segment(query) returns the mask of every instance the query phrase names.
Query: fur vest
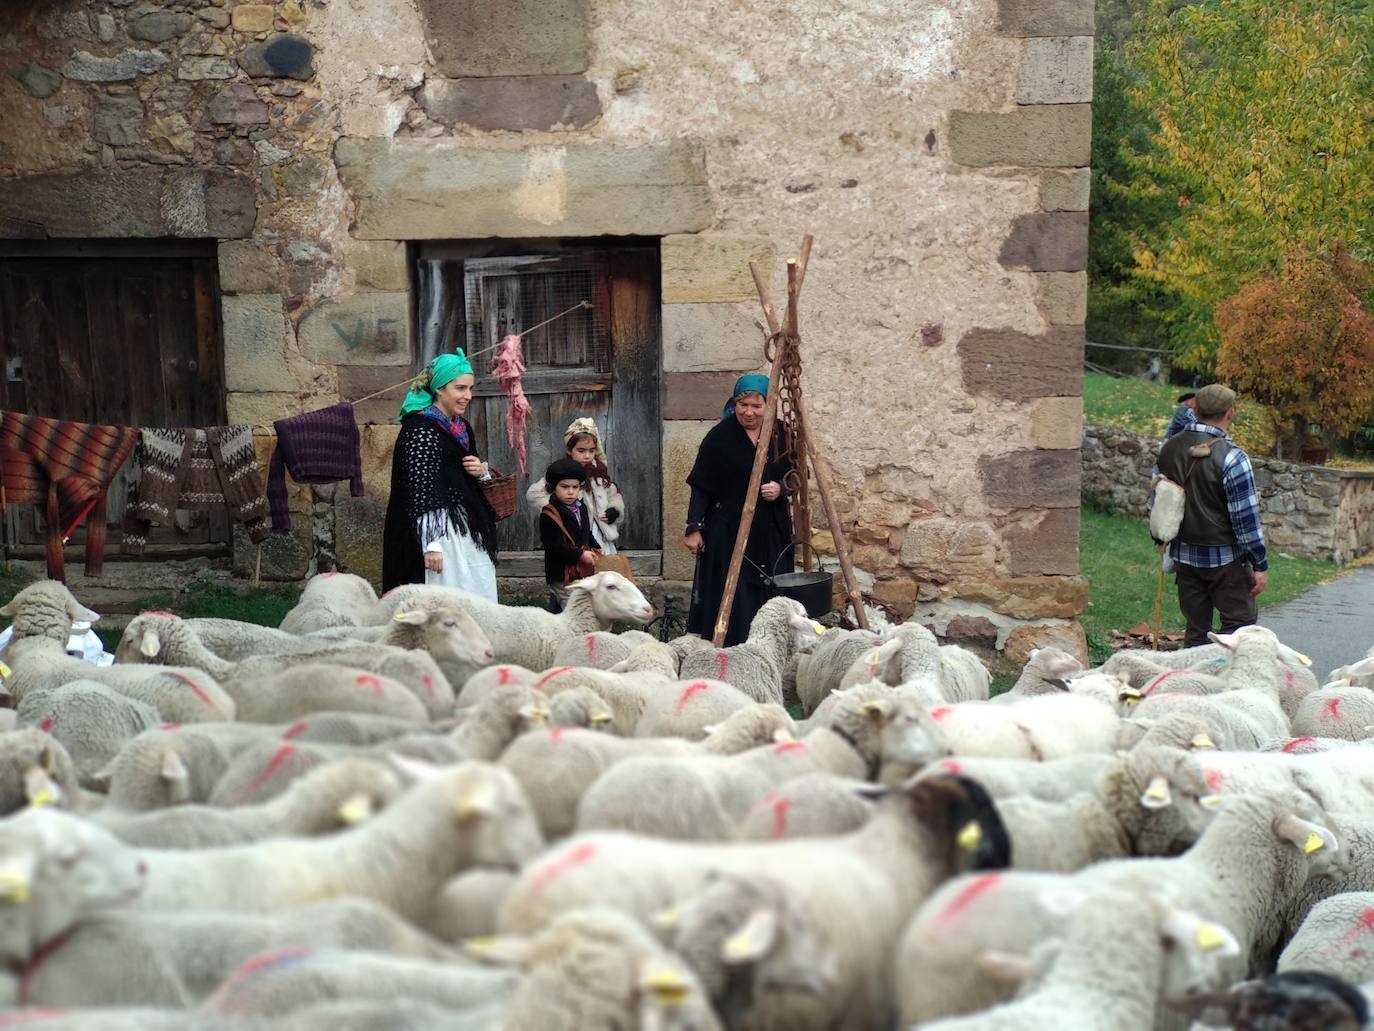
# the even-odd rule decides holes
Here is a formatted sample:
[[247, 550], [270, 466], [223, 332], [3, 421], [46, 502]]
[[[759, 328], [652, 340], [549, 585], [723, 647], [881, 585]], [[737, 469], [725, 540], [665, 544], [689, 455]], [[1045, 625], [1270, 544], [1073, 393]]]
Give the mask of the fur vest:
[[[593, 529], [598, 541], [603, 544], [613, 544], [619, 538], [619, 527], [625, 516], [625, 506], [623, 497], [617, 485], [612, 481], [602, 478], [595, 478], [589, 482], [588, 488], [583, 490], [580, 498], [588, 507], [594, 522]], [[550, 495], [542, 478], [537, 478], [529, 487], [526, 494], [527, 503], [538, 513], [550, 502]], [[615, 509], [619, 513], [614, 523], [607, 523], [605, 515], [608, 509]]]

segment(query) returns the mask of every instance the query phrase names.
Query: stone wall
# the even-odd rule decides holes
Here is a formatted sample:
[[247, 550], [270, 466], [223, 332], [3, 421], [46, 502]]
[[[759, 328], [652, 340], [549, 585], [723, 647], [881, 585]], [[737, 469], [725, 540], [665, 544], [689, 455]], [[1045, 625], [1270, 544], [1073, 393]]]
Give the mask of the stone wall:
[[[1344, 564], [1374, 549], [1374, 474], [1290, 463], [1270, 458], [1251, 456], [1261, 501], [1262, 520], [1267, 546], [1274, 551]], [[1153, 467], [1160, 440], [1116, 428], [1088, 424], [1083, 429], [1083, 496], [1110, 509], [1143, 517]]]
[[[1076, 561], [1093, 19], [1092, 0], [937, 0], [668, 5], [659, 0], [108, 0], [23, 1], [0, 12], [0, 237], [214, 237], [219, 240], [228, 414], [258, 425], [403, 377], [413, 356], [409, 240], [657, 236], [662, 251], [664, 576], [690, 577], [689, 557], [677, 547], [686, 504], [680, 480], [734, 375], [760, 366], [761, 332], [747, 261], [778, 271], [807, 230], [817, 236], [801, 314], [808, 404], [839, 484], [839, 504], [866, 586], [899, 613], [965, 613], [997, 624], [996, 643], [1024, 624], [1062, 632], [1087, 599]], [[336, 538], [376, 508], [299, 495], [301, 511], [332, 504]], [[385, 456], [388, 430], [376, 428], [372, 445]]]

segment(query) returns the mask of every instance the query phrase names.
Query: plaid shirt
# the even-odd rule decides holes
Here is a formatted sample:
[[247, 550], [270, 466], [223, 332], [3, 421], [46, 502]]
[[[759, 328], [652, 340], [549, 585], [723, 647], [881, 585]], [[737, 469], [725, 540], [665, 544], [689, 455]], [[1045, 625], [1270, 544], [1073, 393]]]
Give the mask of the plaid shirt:
[[[1241, 557], [1246, 557], [1256, 571], [1267, 571], [1267, 556], [1260, 519], [1259, 500], [1250, 460], [1243, 450], [1233, 446], [1224, 460], [1222, 482], [1232, 529], [1237, 545], [1197, 545], [1175, 540], [1170, 543], [1170, 553], [1176, 564], [1205, 568], [1216, 568], [1227, 565]], [[1186, 429], [1219, 437], [1227, 437], [1225, 430], [1203, 423], [1192, 423]]]
[[1177, 433], [1189, 428], [1196, 422], [1196, 416], [1194, 410], [1187, 403], [1180, 403], [1175, 410], [1167, 427], [1164, 436], [1167, 440]]

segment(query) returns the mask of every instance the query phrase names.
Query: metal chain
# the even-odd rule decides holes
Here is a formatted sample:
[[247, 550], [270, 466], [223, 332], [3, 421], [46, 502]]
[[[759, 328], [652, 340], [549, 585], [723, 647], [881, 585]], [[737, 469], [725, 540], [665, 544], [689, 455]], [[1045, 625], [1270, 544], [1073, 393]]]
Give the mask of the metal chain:
[[802, 396], [799, 337], [780, 331], [770, 336], [765, 345], [765, 357], [771, 365], [781, 347], [783, 358], [779, 372], [777, 418], [780, 429], [780, 454], [790, 459], [791, 468], [783, 483], [789, 493], [796, 493], [800, 488], [800, 478], [806, 468], [800, 454], [799, 409]]

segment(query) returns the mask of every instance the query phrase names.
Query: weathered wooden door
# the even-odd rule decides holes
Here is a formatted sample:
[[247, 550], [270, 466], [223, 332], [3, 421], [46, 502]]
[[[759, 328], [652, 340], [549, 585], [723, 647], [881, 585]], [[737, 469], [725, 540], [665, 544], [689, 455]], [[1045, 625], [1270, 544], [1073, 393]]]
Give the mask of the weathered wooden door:
[[[213, 248], [178, 248], [178, 253], [158, 257], [144, 244], [129, 255], [99, 255], [77, 245], [67, 252], [0, 255], [0, 359], [6, 372], [0, 385], [0, 408], [61, 419], [141, 427], [200, 427], [224, 424], [223, 358], [219, 334], [217, 269]], [[180, 513], [177, 528], [155, 527], [149, 543], [204, 545], [229, 541], [228, 522], [224, 513]], [[23, 545], [42, 543], [41, 515], [34, 506], [14, 506], [11, 541]], [[121, 523], [129, 492], [128, 465], [109, 491], [109, 523]], [[82, 529], [70, 543], [79, 544], [85, 537]]]
[[[491, 374], [492, 348], [507, 333], [520, 333], [528, 370], [522, 382], [533, 408], [527, 430], [527, 470], [520, 482], [521, 494], [563, 450], [562, 433], [574, 418], [591, 416], [602, 430], [613, 476], [626, 496], [627, 510], [618, 546], [631, 554], [635, 571], [656, 576], [661, 568], [661, 469], [659, 269], [657, 246], [490, 257], [451, 257], [442, 244], [419, 253], [418, 304], [422, 361], [457, 344], [471, 354], [478, 383], [469, 413], [483, 453], [494, 467], [519, 474], [518, 461], [506, 432], [507, 400]], [[502, 575], [542, 576], [537, 514], [522, 502], [520, 512], [501, 524]], [[539, 329], [533, 328], [585, 300], [592, 308], [574, 311]]]

